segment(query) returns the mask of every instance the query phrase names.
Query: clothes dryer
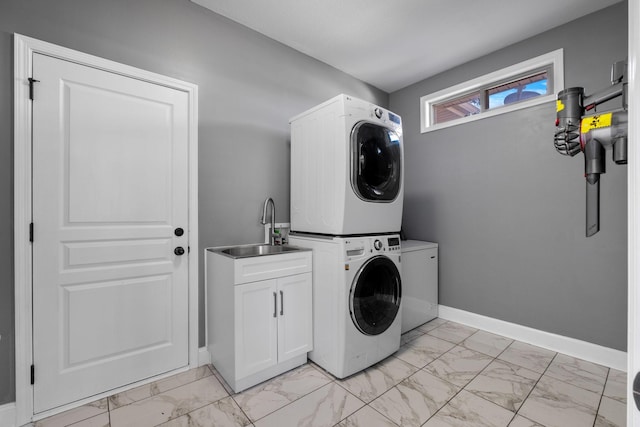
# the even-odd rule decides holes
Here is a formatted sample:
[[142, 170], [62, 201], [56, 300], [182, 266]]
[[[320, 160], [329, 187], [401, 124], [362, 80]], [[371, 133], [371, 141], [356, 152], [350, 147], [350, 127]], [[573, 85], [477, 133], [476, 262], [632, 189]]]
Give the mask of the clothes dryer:
[[398, 235], [384, 235], [345, 237], [326, 237], [295, 234], [290, 236], [290, 244], [313, 249], [313, 319], [314, 347], [307, 357], [338, 378], [343, 378], [360, 371], [391, 355], [399, 349], [401, 332], [401, 297], [402, 293], [400, 255], [400, 239]]
[[359, 235], [400, 231], [403, 205], [403, 166], [402, 124], [399, 116], [377, 105], [342, 94], [291, 119], [291, 231], [336, 235]]

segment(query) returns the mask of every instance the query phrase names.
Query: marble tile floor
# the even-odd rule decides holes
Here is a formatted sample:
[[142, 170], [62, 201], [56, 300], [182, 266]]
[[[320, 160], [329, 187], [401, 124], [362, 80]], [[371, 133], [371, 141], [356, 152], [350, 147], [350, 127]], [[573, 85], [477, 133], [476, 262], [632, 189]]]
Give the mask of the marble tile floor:
[[88, 405], [36, 422], [34, 427], [100, 427], [104, 426], [223, 427], [229, 426], [282, 427], [292, 426], [389, 427], [397, 426], [458, 427], [508, 426], [515, 427], [605, 427], [624, 426], [626, 419], [626, 373], [448, 321], [436, 319], [402, 335], [400, 351], [364, 371], [342, 380], [336, 379], [313, 363], [309, 363], [240, 393], [233, 393], [212, 366], [204, 366], [100, 400]]

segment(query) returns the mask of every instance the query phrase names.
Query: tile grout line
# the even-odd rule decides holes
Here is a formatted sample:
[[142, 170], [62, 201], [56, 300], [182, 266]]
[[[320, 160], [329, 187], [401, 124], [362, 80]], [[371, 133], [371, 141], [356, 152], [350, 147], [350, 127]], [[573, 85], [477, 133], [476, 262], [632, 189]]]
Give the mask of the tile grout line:
[[[461, 391], [465, 390], [465, 387], [478, 376], [480, 375], [480, 373], [486, 369], [486, 365], [485, 368], [484, 368], [479, 372], [470, 380], [464, 385], [449, 399], [433, 414], [424, 422], [426, 423], [435, 416], [454, 399], [461, 393]], [[458, 343], [452, 348], [449, 350], [443, 353], [439, 356], [428, 363], [423, 367], [418, 370], [423, 370], [432, 363], [439, 359], [446, 354], [457, 347], [460, 346], [468, 350], [475, 351], [463, 346], [462, 343], [468, 339], [468, 338], [473, 335], [473, 334]], [[493, 360], [488, 363], [487, 366], [488, 366], [492, 363], [497, 359], [497, 356], [492, 356], [481, 352], [477, 352], [490, 357], [493, 357]], [[457, 387], [457, 385], [439, 377], [436, 377], [444, 381]], [[475, 397], [476, 395], [472, 393]], [[474, 333], [475, 334], [479, 329]], [[472, 392], [466, 391], [470, 393]], [[436, 329], [438, 328], [433, 328]], [[434, 335], [429, 335], [432, 336]], [[434, 337], [437, 338], [439, 337]], [[476, 396], [479, 397], [481, 396]]]
[[369, 404], [373, 403], [376, 400], [382, 396], [382, 394], [379, 396], [378, 396], [368, 403], [365, 403], [365, 406], [367, 406], [374, 411], [379, 414], [386, 419], [390, 421], [392, 425], [399, 426], [394, 421], [390, 419], [385, 415], [383, 414], [374, 407]]
[[609, 367], [607, 370], [607, 374], [603, 385], [603, 389], [596, 409], [594, 421], [593, 426], [595, 427], [595, 425], [598, 419], [599, 410], [603, 400], [604, 395], [604, 391], [606, 387], [609, 377], [611, 370]]
[[[423, 335], [428, 335], [432, 337], [437, 338], [450, 343], [455, 344], [454, 347], [443, 353], [428, 363], [423, 367], [418, 370], [422, 370], [454, 349], [459, 346], [471, 351], [475, 351], [486, 356], [493, 357], [493, 360], [488, 363], [487, 366], [494, 362], [500, 354], [502, 354], [516, 340], [514, 340], [501, 352], [496, 356], [488, 355], [479, 351], [473, 350], [466, 347], [463, 344], [467, 339], [479, 331], [481, 330], [476, 328], [476, 331], [464, 339], [457, 343], [429, 334], [430, 332], [450, 322], [448, 321], [427, 332]], [[433, 414], [425, 421], [425, 423], [434, 417], [464, 390], [466, 386], [484, 371], [486, 366], [464, 385]], [[440, 378], [442, 380], [457, 387], [458, 386], [444, 379]], [[482, 397], [468, 391], [466, 391], [476, 396], [482, 398]], [[514, 419], [512, 418], [510, 422]], [[494, 404], [493, 402], [489, 402]]]
[[109, 397], [111, 396], [107, 397], [107, 409], [108, 423], [108, 427], [112, 427], [111, 418], [111, 403]]
[[[540, 381], [546, 373], [549, 368], [552, 364], [553, 362], [560, 353], [556, 352], [555, 353], [555, 354], [553, 358], [552, 358], [543, 372], [533, 386], [527, 395], [523, 400], [520, 406], [516, 412], [516, 415], [524, 416], [520, 415], [520, 411], [524, 405], [527, 400], [531, 395], [537, 386]], [[534, 422], [539, 423], [539, 422], [534, 420]], [[526, 417], [524, 418], [528, 419], [530, 418]]]
[[[301, 399], [322, 388], [330, 384], [335, 382], [335, 379], [328, 377], [330, 381], [327, 383], [319, 386], [295, 399], [276, 409], [254, 420], [247, 415], [244, 410], [236, 400], [234, 396], [241, 394], [243, 392], [237, 393], [232, 394], [234, 395], [230, 395], [234, 401], [247, 417], [251, 423], [251, 424], [255, 424], [255, 422], [259, 421], [276, 412], [283, 409], [288, 406]], [[294, 370], [300, 368], [298, 367], [286, 372], [290, 372]], [[311, 368], [312, 366], [308, 361], [307, 363]], [[271, 380], [266, 380], [262, 383], [269, 381]], [[336, 383], [336, 385], [340, 385]], [[303, 366], [305, 365], [300, 365]], [[247, 390], [242, 390], [245, 391]]]
[[[500, 355], [516, 341], [511, 342], [505, 349], [496, 356], [486, 355], [494, 358], [491, 362], [490, 362], [470, 380], [463, 386], [460, 389], [457, 393], [453, 396], [440, 408], [428, 420], [434, 417], [457, 396], [464, 390], [473, 395], [491, 403], [495, 405], [495, 403], [489, 401], [481, 396], [477, 396], [476, 394], [466, 390], [466, 387], [482, 373], [489, 365], [497, 360], [499, 355]], [[516, 416], [515, 412], [514, 415], [509, 422], [510, 424]], [[465, 338], [461, 343], [467, 340]], [[485, 354], [480, 352], [478, 353]]]
[[[512, 342], [496, 356], [492, 356], [481, 352], [477, 352], [494, 358], [491, 362], [490, 362], [470, 380], [453, 396], [440, 408], [432, 416], [428, 418], [426, 422], [435, 416], [464, 390], [473, 395], [483, 400], [499, 407], [507, 410], [511, 412], [510, 410], [499, 405], [493, 402], [466, 389], [469, 384], [484, 372], [485, 369], [491, 364], [496, 361], [506, 362], [499, 358], [511, 345], [520, 341], [516, 340], [512, 340]], [[546, 371], [556, 357], [558, 353], [556, 353], [545, 369], [531, 389], [529, 393], [523, 400], [519, 408], [515, 411], [507, 426], [512, 423], [515, 417], [519, 415], [519, 411], [522, 406]], [[426, 367], [434, 361], [438, 359], [451, 350], [449, 350], [441, 355], [425, 366]], [[517, 365], [516, 363], [512, 365], [525, 369], [531, 370], [531, 369]], [[461, 345], [467, 339], [465, 339], [455, 346]], [[471, 350], [466, 347], [462, 346], [466, 349]]]
[[[537, 383], [537, 380], [536, 382], [527, 395], [522, 401], [520, 405], [516, 411], [515, 410], [514, 414], [507, 425], [508, 426], [512, 423], [519, 414], [518, 413], [520, 409], [524, 404], [524, 403], [529, 396], [529, 395], [534, 388]], [[508, 362], [501, 359], [499, 359], [499, 356], [506, 352], [509, 347], [515, 343], [519, 341], [513, 339], [511, 343], [506, 347], [495, 357], [493, 362], [492, 363], [498, 360], [502, 362]], [[481, 398], [483, 397], [481, 396], [477, 396]], [[514, 364], [516, 366], [520, 366], [515, 364]], [[527, 368], [522, 367], [522, 368], [527, 369]], [[541, 378], [542, 374], [540, 377]], [[538, 380], [539, 382], [539, 377]]]
[[[157, 425], [160, 425], [187, 415], [199, 410], [207, 406], [211, 405], [224, 399], [231, 396], [226, 390], [224, 386], [218, 377], [214, 375], [213, 371], [206, 365], [207, 369], [211, 374], [203, 377], [188, 381], [178, 386], [167, 389], [160, 393], [152, 394], [147, 397], [113, 409], [116, 410], [128, 406], [147, 399], [150, 399], [176, 389], [193, 383], [208, 377], [213, 376], [220, 385], [225, 391], [227, 395], [216, 400], [206, 403], [201, 406], [196, 407], [189, 411], [185, 413], [169, 419]], [[109, 425], [111, 425], [111, 413], [110, 406], [108, 406], [109, 411]], [[107, 397], [108, 405], [110, 405], [110, 401]], [[194, 368], [194, 370], [199, 369], [199, 368]], [[148, 384], [151, 386], [152, 382]]]
[[216, 368], [210, 362], [207, 366], [216, 379], [220, 382], [224, 389], [228, 394], [228, 396], [238, 408], [245, 417], [249, 421], [249, 425], [253, 426], [254, 422], [245, 411], [239, 404], [233, 396], [239, 394], [234, 392], [233, 394], [229, 392], [229, 390], [233, 391]]
[[[514, 416], [510, 422], [511, 424], [517, 415], [528, 420], [531, 419], [520, 414], [520, 410], [531, 395], [533, 391], [549, 369], [557, 357], [563, 353], [555, 352], [554, 356], [547, 365], [527, 395], [522, 401], [518, 409], [515, 411]], [[604, 396], [604, 392], [611, 370], [609, 367], [607, 373], [600, 397], [599, 404], [596, 410], [594, 422], [594, 427], [597, 420], [598, 411]], [[499, 358], [510, 346], [511, 344], [500, 353], [493, 359], [498, 361], [507, 362]], [[577, 388], [589, 392], [592, 392], [590, 390], [574, 385], [572, 385]], [[515, 364], [512, 365], [525, 369], [531, 370], [532, 369]], [[553, 376], [549, 374], [549, 378], [557, 381], [561, 381]], [[481, 396], [475, 395], [477, 396], [489, 402], [494, 403]], [[484, 370], [476, 375], [476, 377], [482, 374]], [[513, 344], [519, 340], [513, 340]], [[539, 424], [539, 421], [531, 421]], [[466, 387], [473, 379], [464, 386]], [[468, 391], [474, 395], [476, 394], [470, 391]]]
[[[395, 356], [395, 353], [387, 357], [393, 357], [404, 363], [405, 363], [417, 369], [415, 372], [403, 378], [395, 384], [381, 393], [369, 402], [368, 403], [356, 396], [338, 382], [338, 379], [334, 379], [334, 382], [348, 393], [352, 395], [363, 403], [363, 407], [367, 406], [391, 422], [392, 424], [397, 425], [397, 424], [381, 413], [372, 406], [370, 404], [377, 400], [383, 395], [404, 381], [423, 369], [430, 364], [461, 344], [466, 338], [461, 341], [457, 344], [453, 342], [442, 339], [429, 334], [431, 337], [440, 339], [447, 342], [455, 345], [451, 348], [429, 362], [424, 366], [422, 368], [418, 367]], [[423, 336], [428, 334], [428, 332], [419, 331], [424, 333], [404, 343], [400, 348], [408, 346], [410, 342]], [[334, 425], [336, 425], [343, 421], [353, 414], [350, 414]], [[381, 363], [381, 361], [365, 369], [369, 369]], [[443, 325], [444, 323], [432, 329], [433, 331]], [[355, 412], [354, 413], [362, 409], [362, 407]]]
[[[556, 381], [562, 382], [568, 385], [587, 392], [596, 394], [600, 394], [599, 402], [595, 413], [594, 426], [597, 419], [598, 412], [604, 395], [604, 391], [612, 368], [605, 367], [607, 368], [607, 374], [604, 381], [601, 393], [595, 392], [590, 390], [574, 384], [568, 383], [549, 374], [549, 378]], [[530, 392], [527, 396], [527, 400], [530, 395], [543, 377], [547, 372], [555, 360], [559, 355], [565, 355], [557, 351], [553, 358], [545, 369], [543, 373], [538, 380]], [[587, 406], [578, 403], [577, 405], [581, 407], [588, 408]], [[521, 408], [526, 400], [526, 398], [521, 406]], [[575, 358], [575, 359], [582, 360], [582, 359]], [[519, 413], [520, 407], [518, 411]]]
[[[377, 400], [383, 395], [407, 379], [414, 375], [418, 372], [423, 370], [427, 366], [437, 360], [445, 354], [447, 353], [457, 346], [457, 345], [446, 351], [435, 358], [422, 367], [418, 367], [394, 355], [388, 357], [394, 357], [402, 362], [407, 364], [417, 369], [416, 371], [407, 376], [403, 378], [395, 384], [381, 393], [369, 402], [364, 405], [368, 406], [386, 419], [390, 419], [375, 408], [370, 404]], [[408, 346], [410, 342], [425, 335], [428, 335], [427, 331], [411, 340], [404, 343], [400, 348]], [[394, 421], [390, 420], [392, 424], [397, 425]], [[429, 335], [430, 337], [439, 338], [432, 336], [434, 335]], [[450, 343], [450, 341], [442, 340]], [[427, 422], [430, 417], [424, 422]], [[442, 326], [441, 324], [437, 327]]]
[[[157, 381], [153, 381], [147, 384], [117, 393], [111, 395], [106, 397], [108, 404], [108, 411], [110, 412], [154, 397], [187, 385], [211, 376], [214, 376], [220, 383], [220, 380], [214, 373], [210, 367], [212, 364], [207, 364], [183, 372]], [[175, 377], [191, 371], [195, 371], [201, 368], [203, 366], [205, 366], [210, 374], [200, 377], [195, 377], [195, 379], [188, 381], [154, 394], [152, 389], [152, 385]], [[132, 401], [126, 404], [111, 409], [111, 398], [120, 394], [124, 394], [143, 387], [149, 387], [149, 395], [140, 399]]]
[[254, 425], [254, 422], [244, 410], [238, 403], [235, 399], [233, 395], [230, 394], [229, 396], [239, 409], [249, 422], [250, 424], [248, 425]]

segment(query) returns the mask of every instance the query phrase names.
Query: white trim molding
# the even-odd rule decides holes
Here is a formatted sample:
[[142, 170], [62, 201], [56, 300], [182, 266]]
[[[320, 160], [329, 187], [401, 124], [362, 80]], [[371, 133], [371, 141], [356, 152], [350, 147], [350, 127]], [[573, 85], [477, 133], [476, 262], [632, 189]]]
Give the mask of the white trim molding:
[[534, 345], [581, 359], [626, 372], [627, 368], [627, 353], [584, 341], [539, 330], [454, 308], [440, 305], [439, 310], [439, 318], [459, 323]]
[[627, 426], [640, 426], [640, 412], [634, 404], [633, 387], [635, 376], [640, 370], [640, 303], [640, 193], [640, 147], [640, 90], [640, 63], [640, 1], [628, 1], [628, 86], [628, 163], [627, 188], [628, 210], [627, 218], [628, 224], [628, 307], [627, 346], [629, 355], [628, 359], [627, 392]]
[[200, 366], [207, 365], [211, 363], [211, 356], [208, 350], [208, 347], [204, 346], [206, 347], [201, 347], [199, 348], [198, 361], [198, 366]]
[[29, 225], [31, 221], [31, 190], [32, 186], [31, 147], [31, 126], [32, 120], [28, 78], [32, 76], [32, 59], [34, 54], [38, 53], [176, 89], [187, 93], [189, 97], [189, 225], [188, 233], [190, 254], [189, 259], [189, 298], [189, 367], [199, 366], [201, 357], [198, 346], [198, 257], [199, 253], [198, 232], [198, 86], [194, 84], [140, 69], [14, 33], [14, 229], [15, 279], [16, 400], [15, 405], [15, 424], [20, 426], [29, 423], [34, 417], [33, 388], [30, 384], [30, 367], [32, 363], [32, 270], [31, 247], [29, 240]]
[[[556, 50], [539, 56], [456, 85], [425, 96], [420, 97], [420, 119], [421, 133], [429, 132], [498, 115], [556, 100], [556, 94], [564, 88], [564, 72], [563, 49]], [[445, 100], [469, 93], [491, 84], [552, 65], [552, 77], [548, 80], [551, 84], [548, 95], [540, 96], [524, 101], [502, 107], [484, 111], [480, 113], [437, 124], [432, 123], [432, 106]]]
[[0, 426], [7, 427], [17, 427], [16, 420], [16, 407], [15, 403], [0, 405]]

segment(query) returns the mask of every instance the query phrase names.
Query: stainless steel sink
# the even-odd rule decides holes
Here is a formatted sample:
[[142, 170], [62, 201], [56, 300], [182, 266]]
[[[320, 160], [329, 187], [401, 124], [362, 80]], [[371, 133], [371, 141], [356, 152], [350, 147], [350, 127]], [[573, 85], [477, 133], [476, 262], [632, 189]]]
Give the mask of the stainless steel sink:
[[280, 246], [265, 244], [256, 245], [238, 246], [217, 250], [220, 253], [233, 258], [244, 258], [280, 254], [290, 252], [301, 251], [306, 249], [290, 246]]

